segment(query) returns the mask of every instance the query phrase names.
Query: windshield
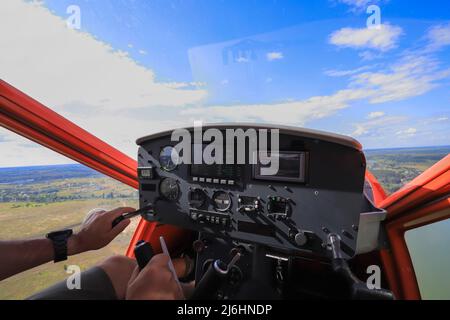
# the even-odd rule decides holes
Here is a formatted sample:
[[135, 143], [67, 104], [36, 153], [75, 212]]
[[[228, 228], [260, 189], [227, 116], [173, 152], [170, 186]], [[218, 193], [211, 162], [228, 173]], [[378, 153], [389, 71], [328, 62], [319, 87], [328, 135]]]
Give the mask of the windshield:
[[[1, 78], [134, 158], [137, 150], [134, 139], [148, 134], [185, 125], [192, 126], [194, 121], [213, 122], [252, 122], [282, 124], [312, 128], [349, 135], [359, 140], [366, 149], [450, 145], [450, 91], [450, 4], [440, 1], [376, 1], [354, 0], [288, 1], [125, 1], [89, 1], [57, 0], [37, 1], [1, 0], [0, 5], [0, 30], [2, 41], [0, 53], [0, 74]], [[3, 129], [0, 138], [0, 166], [27, 165], [30, 145]], [[36, 150], [32, 164], [67, 163], [67, 159]]]

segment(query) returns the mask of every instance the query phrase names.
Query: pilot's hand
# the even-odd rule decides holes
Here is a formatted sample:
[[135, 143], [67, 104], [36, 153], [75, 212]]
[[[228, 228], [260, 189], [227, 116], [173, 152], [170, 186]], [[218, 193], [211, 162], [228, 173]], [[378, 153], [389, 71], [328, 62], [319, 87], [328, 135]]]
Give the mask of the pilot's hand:
[[111, 228], [112, 222], [114, 219], [125, 213], [135, 211], [135, 209], [130, 207], [122, 207], [109, 211], [100, 210], [93, 211], [88, 215], [83, 223], [80, 231], [68, 239], [68, 254], [71, 255], [91, 250], [96, 250], [102, 248], [107, 245], [130, 224], [130, 220], [126, 219], [122, 221], [113, 228]]
[[146, 266], [146, 267], [139, 272], [137, 267], [129, 281], [126, 296], [126, 300], [180, 300], [184, 299], [184, 295], [173, 274], [168, 267], [169, 257], [164, 254], [159, 254], [154, 256]]

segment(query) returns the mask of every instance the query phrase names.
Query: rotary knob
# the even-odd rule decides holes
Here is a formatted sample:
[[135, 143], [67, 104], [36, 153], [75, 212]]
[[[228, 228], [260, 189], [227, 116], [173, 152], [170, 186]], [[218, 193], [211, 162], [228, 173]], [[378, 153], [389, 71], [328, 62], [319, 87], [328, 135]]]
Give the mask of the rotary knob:
[[303, 246], [307, 243], [308, 239], [305, 233], [301, 231], [299, 231], [299, 232], [295, 234], [294, 239], [295, 243], [299, 246]]

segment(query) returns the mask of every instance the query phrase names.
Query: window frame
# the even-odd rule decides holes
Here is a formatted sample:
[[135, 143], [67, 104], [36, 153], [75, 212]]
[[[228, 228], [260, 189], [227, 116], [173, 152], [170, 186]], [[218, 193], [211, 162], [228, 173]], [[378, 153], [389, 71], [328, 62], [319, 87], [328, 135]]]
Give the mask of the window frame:
[[[404, 237], [407, 248], [411, 259], [411, 263], [414, 269], [414, 264], [411, 257], [411, 245], [408, 246], [408, 242], [406, 240], [406, 233], [409, 231], [419, 229], [423, 227], [429, 226], [442, 222], [446, 221], [450, 221], [450, 207], [448, 207], [441, 211], [433, 212], [434, 218], [432, 218], [426, 222], [419, 222], [424, 219], [418, 218], [418, 220], [420, 220], [411, 227], [406, 228], [404, 232]], [[422, 298], [422, 294], [418, 279], [416, 274], [417, 285]], [[431, 216], [427, 216], [428, 218]]]
[[397, 298], [416, 300], [421, 299], [420, 291], [409, 251], [405, 237], [405, 233], [410, 230], [441, 221], [445, 220], [450, 218], [450, 197], [445, 197], [407, 213], [406, 215], [387, 223], [386, 228], [391, 247], [390, 250], [392, 257], [391, 263], [396, 273], [387, 273], [388, 281], [392, 286]]

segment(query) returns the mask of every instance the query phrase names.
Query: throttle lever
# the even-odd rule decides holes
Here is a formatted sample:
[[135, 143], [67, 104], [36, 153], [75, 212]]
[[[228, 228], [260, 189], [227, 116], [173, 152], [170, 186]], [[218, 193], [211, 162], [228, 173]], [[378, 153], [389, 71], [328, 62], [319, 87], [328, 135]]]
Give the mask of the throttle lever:
[[390, 290], [382, 289], [369, 289], [366, 284], [358, 278], [354, 274], [351, 270], [347, 262], [343, 257], [340, 248], [340, 239], [338, 235], [334, 234], [329, 234], [328, 239], [328, 245], [330, 245], [332, 252], [332, 267], [334, 272], [338, 274], [344, 278], [351, 288], [351, 299], [378, 300], [394, 300], [395, 298], [393, 294]]
[[153, 214], [154, 212], [154, 206], [152, 205], [147, 205], [135, 211], [126, 213], [123, 214], [114, 219], [112, 223], [112, 228], [113, 228], [122, 221], [126, 219], [129, 219], [142, 214], [147, 213]]

